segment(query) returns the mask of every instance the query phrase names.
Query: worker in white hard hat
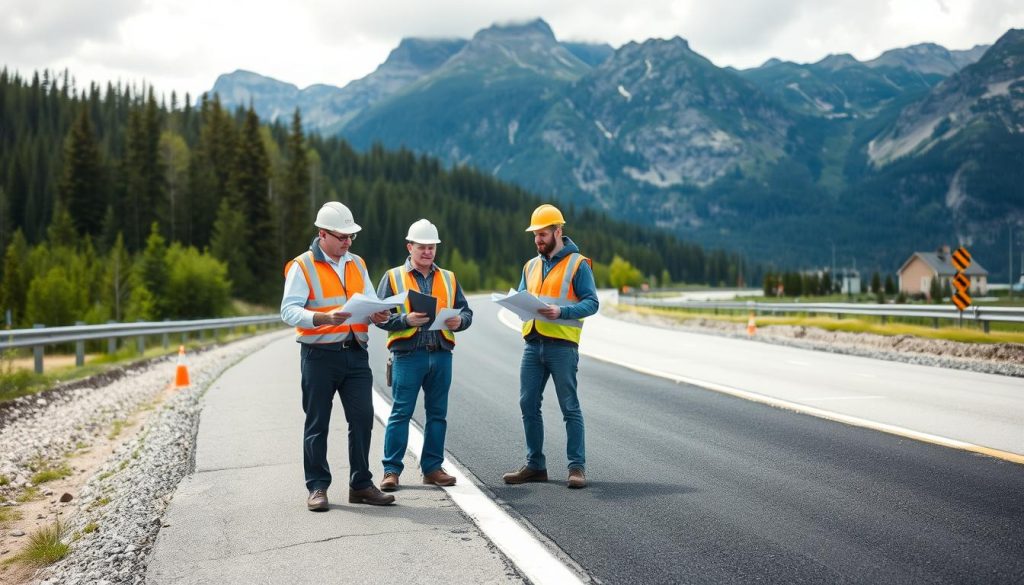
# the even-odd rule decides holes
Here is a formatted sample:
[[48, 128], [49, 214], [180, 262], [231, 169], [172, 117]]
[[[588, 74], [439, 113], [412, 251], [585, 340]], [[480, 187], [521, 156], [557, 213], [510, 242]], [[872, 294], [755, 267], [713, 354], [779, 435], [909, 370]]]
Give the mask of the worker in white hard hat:
[[[332, 480], [327, 458], [328, 432], [334, 396], [339, 395], [348, 422], [349, 486], [349, 502], [382, 505], [394, 503], [394, 496], [381, 493], [373, 482], [369, 466], [369, 452], [373, 422], [372, 375], [368, 361], [368, 321], [351, 321], [352, 313], [339, 311], [348, 299], [356, 293], [376, 297], [364, 260], [349, 250], [361, 229], [347, 206], [335, 201], [324, 203], [318, 212], [314, 224], [318, 231], [309, 248], [286, 265], [281, 314], [283, 321], [296, 328], [296, 339], [300, 344], [302, 383], [302, 403], [305, 414], [303, 457], [308, 509], [314, 511], [328, 510], [327, 490]], [[385, 310], [369, 316], [374, 323], [384, 323], [391, 314]]]
[[520, 369], [520, 405], [526, 441], [526, 462], [519, 470], [504, 474], [503, 479], [508, 484], [547, 481], [546, 459], [543, 451], [544, 429], [541, 408], [542, 396], [548, 377], [552, 379], [566, 428], [568, 471], [567, 488], [582, 488], [586, 486], [584, 420], [577, 392], [578, 347], [585, 318], [598, 312], [599, 303], [590, 259], [580, 254], [577, 245], [563, 233], [565, 220], [560, 210], [547, 203], [536, 208], [525, 231], [532, 232], [538, 254], [524, 265], [518, 291], [530, 291], [548, 306], [538, 311], [538, 318], [524, 322], [522, 328], [525, 344]]
[[459, 312], [445, 319], [440, 329], [431, 330], [432, 319], [426, 312], [413, 310], [414, 300], [409, 299], [384, 322], [376, 325], [388, 332], [387, 346], [391, 352], [391, 381], [393, 404], [385, 432], [383, 465], [384, 473], [380, 488], [383, 492], [398, 490], [408, 439], [408, 429], [420, 389], [423, 389], [425, 417], [423, 450], [419, 458], [423, 484], [452, 486], [457, 480], [442, 468], [447, 421], [448, 394], [452, 376], [452, 352], [455, 346], [455, 333], [470, 327], [473, 313], [453, 272], [441, 268], [434, 262], [439, 240], [437, 227], [425, 218], [410, 225], [406, 239], [406, 248], [409, 254], [403, 265], [389, 269], [379, 283], [377, 293], [381, 298], [405, 291], [414, 291], [436, 298], [435, 314], [444, 309], [451, 309]]

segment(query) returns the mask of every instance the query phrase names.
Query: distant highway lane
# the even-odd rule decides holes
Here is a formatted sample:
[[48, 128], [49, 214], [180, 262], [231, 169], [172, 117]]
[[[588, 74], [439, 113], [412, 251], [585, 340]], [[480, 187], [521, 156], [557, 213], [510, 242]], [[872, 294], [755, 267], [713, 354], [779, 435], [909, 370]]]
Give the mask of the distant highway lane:
[[[565, 488], [565, 431], [551, 384], [545, 394], [546, 451], [551, 482], [506, 487], [500, 475], [523, 464], [524, 442], [518, 403], [518, 371], [522, 339], [497, 320], [495, 305], [474, 297], [475, 325], [458, 337], [449, 415], [448, 450], [503, 503], [548, 537], [598, 581], [610, 583], [910, 583], [1024, 583], [1024, 465], [812, 417], [648, 375], [590, 358], [581, 358], [579, 376], [580, 396], [586, 421], [589, 487], [583, 491]], [[747, 343], [744, 349], [729, 349], [740, 374], [748, 356], [736, 352], [774, 351], [770, 345]], [[377, 381], [383, 380], [384, 353], [378, 332], [372, 361]], [[833, 389], [826, 374], [808, 375], [792, 363], [797, 378], [814, 380], [825, 394]], [[698, 335], [702, 352], [714, 352], [720, 338]], [[870, 395], [871, 380], [842, 380], [836, 386], [864, 386], [863, 394]], [[624, 336], [621, 357], [635, 350]], [[761, 380], [785, 387], [787, 380], [765, 380]]]

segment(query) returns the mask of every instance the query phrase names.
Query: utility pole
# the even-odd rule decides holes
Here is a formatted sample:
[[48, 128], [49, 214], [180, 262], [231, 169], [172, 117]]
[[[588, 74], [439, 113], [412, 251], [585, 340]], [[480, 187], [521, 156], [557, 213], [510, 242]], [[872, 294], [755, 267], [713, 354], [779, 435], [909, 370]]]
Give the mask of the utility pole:
[[1009, 287], [1008, 288], [1008, 298], [1012, 300], [1013, 296], [1013, 273], [1012, 269], [1013, 263], [1012, 253], [1013, 247], [1013, 225], [1011, 222], [1008, 226], [1008, 241], [1009, 253], [1008, 276]]

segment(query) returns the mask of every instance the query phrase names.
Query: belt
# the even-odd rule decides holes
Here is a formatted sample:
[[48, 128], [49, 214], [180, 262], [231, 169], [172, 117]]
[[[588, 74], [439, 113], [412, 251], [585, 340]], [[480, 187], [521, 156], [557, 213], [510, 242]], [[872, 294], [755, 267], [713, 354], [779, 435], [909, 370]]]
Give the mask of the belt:
[[430, 344], [422, 346], [418, 348], [428, 352], [432, 352], [440, 350], [444, 348], [438, 344]]
[[341, 342], [325, 343], [309, 344], [310, 347], [333, 351], [351, 350], [362, 349], [362, 347], [356, 339], [348, 339]]

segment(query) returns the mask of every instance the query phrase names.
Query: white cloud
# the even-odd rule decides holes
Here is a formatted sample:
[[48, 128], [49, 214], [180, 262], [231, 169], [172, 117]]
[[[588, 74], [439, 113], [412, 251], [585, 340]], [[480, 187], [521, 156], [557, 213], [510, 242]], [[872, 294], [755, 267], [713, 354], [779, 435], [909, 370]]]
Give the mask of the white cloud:
[[1024, 26], [1024, 0], [862, 0], [858, 2], [797, 0], [598, 0], [554, 3], [530, 0], [471, 3], [451, 0], [417, 1], [294, 0], [287, 5], [269, 0], [252, 0], [243, 4], [218, 0], [0, 0], [0, 52], [4, 65], [28, 74], [35, 68], [69, 69], [81, 86], [92, 80], [150, 81], [159, 90], [198, 93], [211, 87], [218, 74], [247, 69], [304, 87], [314, 83], [342, 84], [370, 73], [405, 36], [467, 37], [494, 23], [544, 17], [559, 39], [607, 42], [617, 47], [629, 41], [680, 36], [716, 64], [750, 68], [773, 56], [801, 62], [817, 61], [829, 53], [849, 52], [862, 59], [871, 59], [887, 49], [930, 40], [951, 48], [968, 48], [978, 43], [992, 43], [1009, 28]]

